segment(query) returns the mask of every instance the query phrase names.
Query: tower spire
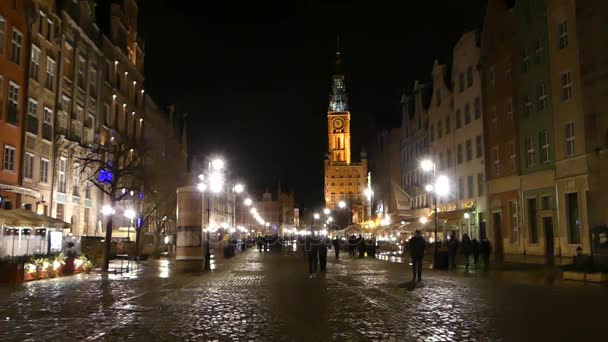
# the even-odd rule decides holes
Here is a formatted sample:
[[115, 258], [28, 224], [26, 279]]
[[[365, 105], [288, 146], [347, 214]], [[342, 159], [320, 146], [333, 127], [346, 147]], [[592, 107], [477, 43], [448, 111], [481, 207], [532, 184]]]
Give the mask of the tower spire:
[[333, 77], [331, 94], [330, 95], [329, 106], [328, 111], [333, 112], [342, 112], [348, 110], [348, 101], [345, 88], [343, 72], [342, 60], [340, 48], [340, 38], [338, 34], [337, 39], [336, 58], [335, 69]]

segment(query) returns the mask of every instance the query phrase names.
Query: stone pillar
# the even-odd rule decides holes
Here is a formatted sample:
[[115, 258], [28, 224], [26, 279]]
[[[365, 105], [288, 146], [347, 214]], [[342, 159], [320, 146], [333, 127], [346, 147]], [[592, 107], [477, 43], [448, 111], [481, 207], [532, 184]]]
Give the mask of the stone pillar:
[[204, 261], [203, 238], [202, 224], [203, 210], [202, 193], [194, 186], [177, 188], [177, 211], [176, 242], [175, 256], [177, 261], [176, 265], [179, 271], [202, 271]]

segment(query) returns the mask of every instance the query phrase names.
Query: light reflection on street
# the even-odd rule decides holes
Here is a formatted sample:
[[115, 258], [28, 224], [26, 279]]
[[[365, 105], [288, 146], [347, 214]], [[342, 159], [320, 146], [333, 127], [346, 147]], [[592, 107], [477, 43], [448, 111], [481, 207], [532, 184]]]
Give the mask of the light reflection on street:
[[404, 263], [405, 261], [404, 254], [401, 252], [393, 251], [391, 252], [387, 251], [385, 252], [379, 252], [377, 255], [377, 259], [397, 263]]

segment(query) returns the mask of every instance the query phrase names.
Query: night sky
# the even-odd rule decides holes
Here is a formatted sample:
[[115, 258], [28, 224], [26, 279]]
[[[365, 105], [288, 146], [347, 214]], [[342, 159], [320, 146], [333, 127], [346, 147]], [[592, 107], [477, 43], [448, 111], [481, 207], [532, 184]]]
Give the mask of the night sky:
[[317, 2], [295, 1], [271, 2], [251, 1], [249, 5], [230, 1], [197, 1], [147, 0], [141, 6], [141, 29], [146, 43], [145, 70], [147, 92], [161, 105], [175, 103], [178, 111], [189, 113], [188, 128], [190, 153], [219, 154], [225, 157], [232, 172], [245, 180], [249, 187], [263, 190], [267, 186], [274, 188], [279, 180], [294, 189], [297, 203], [310, 207], [323, 203], [323, 157], [327, 150], [326, 114], [336, 47], [336, 35], [340, 37], [352, 123], [353, 158], [358, 161], [361, 149], [368, 145], [374, 126], [400, 125], [399, 103], [402, 92], [411, 88], [415, 79], [427, 81], [430, 77], [433, 60], [447, 61], [453, 45], [463, 32], [481, 27], [486, 0], [448, 1], [331, 1]]

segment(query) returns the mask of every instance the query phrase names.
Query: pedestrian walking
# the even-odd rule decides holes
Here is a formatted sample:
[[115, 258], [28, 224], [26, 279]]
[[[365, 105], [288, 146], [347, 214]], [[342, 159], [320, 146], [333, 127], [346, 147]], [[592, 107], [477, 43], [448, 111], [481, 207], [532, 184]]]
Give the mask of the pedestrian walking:
[[340, 241], [338, 236], [337, 236], [332, 240], [332, 244], [334, 249], [336, 259], [340, 258], [339, 257], [340, 251]]
[[319, 239], [316, 235], [316, 232], [306, 237], [305, 247], [308, 255], [309, 277], [312, 278], [314, 273], [316, 273], [318, 260], [319, 247], [319, 243], [320, 243]]
[[356, 243], [357, 243], [355, 235], [354, 234], [349, 237], [348, 242], [349, 256], [353, 257], [354, 256], [355, 256]]
[[452, 270], [456, 269], [456, 256], [458, 248], [458, 241], [456, 237], [455, 232], [453, 231], [448, 242], [448, 253], [450, 261], [450, 266]]
[[328, 247], [330, 243], [329, 238], [322, 236], [320, 236], [320, 242], [318, 250], [319, 256], [320, 271], [322, 272], [326, 272], [327, 264], [327, 253]]
[[469, 269], [469, 257], [472, 251], [472, 243], [470, 238], [467, 233], [464, 233], [460, 244], [460, 248], [465, 260], [465, 269], [468, 273]]
[[412, 282], [421, 282], [421, 278], [423, 261], [426, 243], [422, 235], [420, 230], [416, 230], [414, 235], [409, 241], [408, 245], [410, 254], [412, 261], [412, 273], [413, 275]]
[[472, 252], [474, 260], [474, 265], [475, 269], [477, 269], [479, 256], [480, 252], [480, 248], [481, 248], [480, 244], [478, 240], [474, 238], [473, 240], [472, 238]]
[[359, 234], [358, 243], [358, 247], [359, 257], [362, 258], [365, 256], [365, 252], [367, 247], [366, 244], [365, 239], [360, 235]]
[[481, 246], [480, 250], [484, 260], [484, 267], [487, 271], [489, 267], [489, 263], [490, 255], [492, 251], [492, 246], [489, 240], [485, 237], [484, 237], [481, 242]]

